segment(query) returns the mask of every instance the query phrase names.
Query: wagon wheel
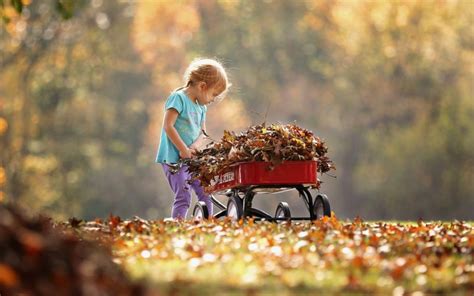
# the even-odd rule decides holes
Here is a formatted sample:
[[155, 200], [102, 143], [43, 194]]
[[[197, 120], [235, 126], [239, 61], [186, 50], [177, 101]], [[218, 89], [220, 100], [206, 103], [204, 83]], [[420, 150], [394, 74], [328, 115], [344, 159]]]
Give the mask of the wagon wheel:
[[275, 218], [284, 218], [288, 221], [291, 220], [291, 214], [290, 209], [288, 203], [284, 202], [280, 202], [277, 207], [275, 214]]
[[208, 208], [205, 202], [201, 201], [200, 201], [196, 203], [193, 210], [193, 217], [198, 220], [208, 219], [209, 217], [209, 213]]
[[314, 205], [313, 208], [313, 212], [316, 219], [319, 219], [325, 216], [331, 217], [331, 211], [329, 201], [326, 195], [324, 194], [318, 194], [315, 199]]
[[241, 199], [238, 195], [239, 194], [232, 194], [234, 195], [230, 196], [227, 205], [227, 216], [231, 218], [231, 220], [236, 221], [240, 220], [243, 216], [243, 203]]

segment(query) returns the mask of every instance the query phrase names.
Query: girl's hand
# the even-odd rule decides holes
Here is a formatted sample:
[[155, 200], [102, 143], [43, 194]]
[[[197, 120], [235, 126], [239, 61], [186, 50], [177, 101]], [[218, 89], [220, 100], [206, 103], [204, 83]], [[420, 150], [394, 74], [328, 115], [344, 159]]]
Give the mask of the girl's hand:
[[185, 151], [180, 151], [179, 154], [181, 158], [191, 158], [192, 156], [192, 150], [188, 148], [187, 147]]

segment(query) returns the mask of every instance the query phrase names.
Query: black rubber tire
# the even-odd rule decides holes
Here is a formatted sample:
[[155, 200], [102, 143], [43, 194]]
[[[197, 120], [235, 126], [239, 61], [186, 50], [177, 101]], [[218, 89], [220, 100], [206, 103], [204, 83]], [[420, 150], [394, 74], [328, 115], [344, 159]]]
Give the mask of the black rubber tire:
[[193, 217], [198, 220], [207, 219], [209, 218], [209, 213], [208, 208], [205, 202], [201, 201], [198, 201], [195, 205], [193, 211]]
[[319, 219], [323, 217], [324, 216], [330, 217], [331, 215], [331, 210], [329, 201], [326, 195], [324, 194], [318, 194], [315, 199], [313, 209], [314, 217], [315, 219]]
[[230, 196], [227, 205], [227, 216], [231, 218], [234, 221], [239, 221], [243, 216], [243, 202], [241, 198], [237, 196], [239, 195], [233, 194], [235, 195]]
[[[275, 218], [286, 218], [286, 220], [291, 220], [291, 212], [288, 203], [284, 202], [280, 202], [277, 207], [275, 213]], [[278, 220], [276, 221], [280, 221], [282, 220]]]

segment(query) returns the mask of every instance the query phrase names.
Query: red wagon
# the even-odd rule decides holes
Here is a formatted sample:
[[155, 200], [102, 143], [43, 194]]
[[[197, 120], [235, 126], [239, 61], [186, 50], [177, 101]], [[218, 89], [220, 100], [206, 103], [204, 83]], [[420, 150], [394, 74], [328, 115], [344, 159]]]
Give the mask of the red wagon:
[[[227, 216], [235, 220], [243, 218], [252, 217], [258, 220], [263, 219], [272, 221], [285, 220], [314, 220], [331, 214], [329, 201], [326, 195], [318, 193], [314, 198], [308, 189], [318, 185], [316, 161], [285, 161], [279, 164], [274, 165], [270, 162], [247, 162], [234, 164], [226, 170], [215, 176], [210, 186], [205, 189], [210, 193], [212, 202], [219, 210], [213, 217], [218, 218]], [[256, 208], [252, 207], [252, 202], [257, 193], [275, 193], [296, 189], [309, 211], [309, 217], [292, 217], [288, 202], [279, 202], [274, 216]], [[196, 203], [192, 213], [196, 219], [209, 218], [209, 212], [205, 203], [201, 201]], [[224, 195], [228, 197], [227, 205], [222, 204], [214, 195]]]

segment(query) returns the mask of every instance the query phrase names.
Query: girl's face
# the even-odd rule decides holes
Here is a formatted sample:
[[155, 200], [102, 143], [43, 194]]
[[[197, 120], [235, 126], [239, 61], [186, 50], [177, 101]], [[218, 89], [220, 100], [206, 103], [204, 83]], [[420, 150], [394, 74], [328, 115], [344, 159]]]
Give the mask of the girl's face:
[[208, 87], [206, 83], [202, 82], [199, 86], [199, 94], [197, 98], [198, 102], [202, 105], [206, 105], [209, 104], [217, 99], [219, 99], [219, 97], [224, 91], [222, 87], [217, 85], [212, 87]]

